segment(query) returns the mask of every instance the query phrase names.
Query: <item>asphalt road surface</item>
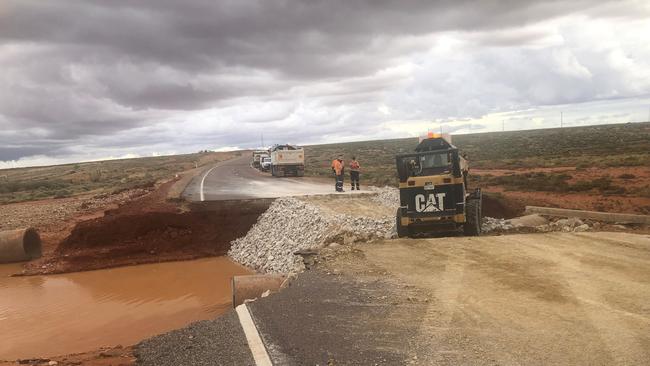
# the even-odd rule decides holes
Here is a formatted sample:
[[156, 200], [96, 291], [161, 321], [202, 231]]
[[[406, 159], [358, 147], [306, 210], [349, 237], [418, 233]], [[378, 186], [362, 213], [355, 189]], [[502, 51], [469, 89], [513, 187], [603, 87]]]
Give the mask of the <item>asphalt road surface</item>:
[[[197, 177], [188, 185], [183, 193], [183, 197], [191, 201], [212, 201], [269, 198], [274, 198], [290, 196], [320, 195], [336, 193], [334, 187], [334, 178], [332, 177], [331, 184], [305, 177], [272, 177], [270, 173], [263, 173], [251, 167], [249, 155], [222, 162]], [[346, 194], [364, 193], [364, 191], [349, 191], [349, 181], [345, 181]]]
[[[426, 239], [389, 240], [361, 245], [300, 275], [283, 291], [248, 304], [253, 319], [274, 365], [624, 365], [647, 365], [650, 355], [650, 239], [646, 234], [604, 233], [560, 233]], [[240, 326], [231, 312], [226, 318], [209, 321], [145, 341], [137, 347], [140, 363], [144, 365], [200, 365], [204, 364], [251, 365], [251, 354]]]

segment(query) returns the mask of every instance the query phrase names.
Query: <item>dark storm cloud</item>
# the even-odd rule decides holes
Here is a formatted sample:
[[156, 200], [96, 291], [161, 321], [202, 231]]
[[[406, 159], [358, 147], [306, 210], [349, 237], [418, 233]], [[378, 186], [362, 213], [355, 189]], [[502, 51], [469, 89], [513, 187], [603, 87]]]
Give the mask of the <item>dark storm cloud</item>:
[[[599, 0], [551, 1], [429, 1], [258, 0], [206, 1], [190, 0], [126, 1], [75, 0], [61, 1], [17, 0], [0, 2], [0, 126], [7, 134], [0, 133], [0, 145], [6, 145], [19, 134], [26, 145], [38, 138], [86, 146], [92, 139], [102, 146], [124, 147], [143, 146], [154, 139], [160, 144], [178, 131], [183, 135], [187, 122], [172, 111], [190, 112], [242, 103], [258, 110], [250, 101], [291, 103], [265, 113], [251, 113], [240, 109], [234, 116], [254, 129], [254, 124], [299, 114], [309, 123], [322, 123], [333, 116], [361, 121], [372, 108], [364, 104], [398, 81], [399, 77], [375, 77], [378, 71], [393, 66], [396, 61], [435, 45], [435, 39], [426, 37], [440, 32], [455, 31], [468, 32], [477, 46], [486, 45], [510, 47], [544, 38], [546, 34], [534, 31], [494, 33], [577, 12], [600, 17], [638, 17], [649, 10], [640, 3], [614, 1], [615, 7]], [[224, 144], [243, 144], [249, 137], [241, 131], [208, 133], [200, 129], [191, 138], [193, 143], [213, 138]], [[543, 103], [589, 99], [589, 94], [557, 96], [544, 90], [543, 86], [521, 98]], [[0, 161], [43, 152], [40, 148], [6, 148], [0, 151]], [[300, 109], [300, 105], [326, 106], [333, 109], [325, 115]], [[487, 100], [474, 103], [477, 115], [499, 102]], [[152, 135], [147, 125], [173, 122]], [[294, 130], [277, 133], [297, 139], [295, 122], [286, 122]], [[345, 117], [339, 105], [357, 105], [360, 111], [349, 111]], [[341, 127], [335, 124], [317, 127], [320, 133]], [[503, 94], [516, 94], [517, 86]], [[437, 96], [441, 91], [428, 91], [423, 92]], [[51, 149], [50, 154], [62, 153], [60, 149]], [[490, 64], [490, 54], [481, 65]]]
[[304, 77], [355, 74], [365, 65], [354, 65], [360, 60], [341, 56], [364, 52], [373, 38], [383, 38], [388, 47], [393, 37], [411, 36], [446, 30], [475, 30], [510, 27], [576, 11], [586, 11], [601, 1], [549, 1], [543, 2], [515, 1], [342, 1], [329, 0], [311, 1], [138, 1], [68, 1], [48, 2], [19, 0], [7, 3], [7, 9], [0, 21], [0, 37], [7, 41], [42, 42], [60, 45], [84, 45], [70, 58], [81, 58], [100, 63], [106, 52], [111, 56], [125, 55], [140, 62], [146, 61], [171, 65], [178, 69], [209, 72], [225, 65], [234, 65], [276, 70], [292, 75]]
[[24, 156], [43, 155], [51, 153], [51, 147], [26, 146], [16, 147], [6, 147], [2, 146], [4, 147], [0, 147], [0, 156], [4, 157], [6, 161], [7, 160], [16, 160]]

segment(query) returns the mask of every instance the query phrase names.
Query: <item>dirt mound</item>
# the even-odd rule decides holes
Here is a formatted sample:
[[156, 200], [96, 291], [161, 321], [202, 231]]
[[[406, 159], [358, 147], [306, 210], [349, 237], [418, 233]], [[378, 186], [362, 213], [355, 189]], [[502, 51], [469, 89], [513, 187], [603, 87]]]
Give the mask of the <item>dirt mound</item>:
[[247, 203], [227, 203], [217, 206], [198, 206], [190, 211], [182, 212], [159, 212], [159, 211], [122, 214], [112, 213], [103, 217], [78, 223], [68, 237], [61, 242], [55, 253], [60, 260], [49, 272], [53, 273], [74, 270], [85, 270], [141, 263], [198, 258], [200, 257], [226, 255], [230, 247], [230, 242], [246, 234], [256, 221], [259, 215], [266, 210], [268, 204], [257, 202]]
[[246, 234], [269, 205], [269, 201], [239, 201], [204, 203], [197, 203], [186, 206], [166, 200], [168, 189], [174, 182], [164, 184], [149, 194], [124, 204], [118, 208], [106, 211], [104, 216], [78, 222], [60, 242], [52, 254], [26, 265], [23, 274], [42, 274], [71, 272], [145, 263], [191, 259], [209, 256], [225, 255], [230, 248], [230, 242]]
[[484, 217], [490, 217], [495, 218], [508, 219], [520, 216], [525, 212], [525, 205], [522, 203], [508, 198], [502, 195], [495, 195], [484, 192], [482, 202], [482, 212]]
[[114, 209], [105, 211], [105, 216], [116, 215], [124, 215], [139, 214], [147, 212], [179, 212], [179, 205], [176, 203], [167, 201], [167, 194], [176, 181], [175, 179], [162, 184], [155, 190], [146, 195], [127, 202]]
[[[148, 212], [139, 214], [125, 215], [113, 215], [80, 223], [73, 230], [70, 236], [61, 243], [57, 252], [66, 252], [70, 250], [101, 247], [102, 248], [128, 246], [135, 252], [163, 252], [181, 248], [188, 249], [205, 250], [213, 254], [223, 254], [227, 250], [228, 238], [238, 231], [237, 227], [239, 223], [229, 219], [230, 215], [223, 212], [189, 212], [179, 213], [157, 212]], [[223, 224], [230, 226], [230, 230], [224, 230]]]

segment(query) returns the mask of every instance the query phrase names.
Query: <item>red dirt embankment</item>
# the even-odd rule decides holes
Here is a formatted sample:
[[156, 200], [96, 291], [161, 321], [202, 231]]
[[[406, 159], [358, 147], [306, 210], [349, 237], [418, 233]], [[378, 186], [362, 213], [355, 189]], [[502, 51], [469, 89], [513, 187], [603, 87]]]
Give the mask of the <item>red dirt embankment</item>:
[[[528, 173], [562, 174], [569, 175], [567, 183], [573, 185], [582, 182], [592, 182], [600, 179], [608, 181], [617, 192], [600, 191], [596, 188], [583, 191], [576, 191], [530, 190], [492, 183], [489, 181], [480, 183], [485, 192], [492, 193], [496, 201], [507, 201], [508, 205], [523, 211], [523, 207], [527, 205], [606, 212], [640, 214], [650, 215], [650, 167], [611, 167], [578, 169], [574, 167], [555, 167], [553, 168], [519, 169], [472, 169], [471, 174], [486, 177], [521, 176]], [[500, 217], [488, 214], [484, 203], [484, 212], [485, 216]]]
[[482, 212], [483, 216], [508, 219], [520, 216], [525, 212], [525, 204], [519, 201], [504, 197], [496, 197], [492, 195], [483, 193]]
[[59, 242], [55, 249], [40, 259], [26, 264], [23, 273], [27, 275], [59, 273], [90, 270], [128, 265], [177, 260], [185, 260], [203, 257], [225, 255], [229, 249], [231, 241], [245, 234], [256, 221], [258, 216], [268, 208], [268, 202], [225, 202], [221, 204], [186, 204], [167, 201], [167, 192], [175, 182], [171, 181], [163, 184], [157, 189], [149, 194], [129, 202], [116, 209], [107, 210], [103, 216], [77, 222]]

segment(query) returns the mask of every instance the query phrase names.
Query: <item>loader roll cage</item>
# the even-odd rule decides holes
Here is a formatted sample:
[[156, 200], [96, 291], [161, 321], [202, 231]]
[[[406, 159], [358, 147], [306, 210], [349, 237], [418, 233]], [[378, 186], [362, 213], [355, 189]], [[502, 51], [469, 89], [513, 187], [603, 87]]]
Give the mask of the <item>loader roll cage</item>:
[[398, 175], [400, 182], [406, 182], [409, 177], [427, 176], [447, 174], [451, 174], [455, 177], [461, 177], [462, 175], [460, 168], [458, 150], [454, 148], [444, 150], [420, 152], [397, 155], [396, 160]]

